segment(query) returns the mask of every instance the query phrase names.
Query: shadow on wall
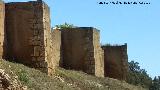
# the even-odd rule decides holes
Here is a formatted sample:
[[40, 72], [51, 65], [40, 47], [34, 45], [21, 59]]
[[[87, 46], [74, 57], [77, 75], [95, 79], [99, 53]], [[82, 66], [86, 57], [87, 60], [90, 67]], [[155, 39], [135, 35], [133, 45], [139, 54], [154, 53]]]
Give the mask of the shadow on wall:
[[104, 51], [104, 58], [105, 76], [108, 77], [115, 78], [121, 80], [125, 80], [127, 79], [128, 67], [128, 60], [127, 49], [127, 45], [125, 42], [125, 45], [108, 45], [102, 46], [102, 47]]

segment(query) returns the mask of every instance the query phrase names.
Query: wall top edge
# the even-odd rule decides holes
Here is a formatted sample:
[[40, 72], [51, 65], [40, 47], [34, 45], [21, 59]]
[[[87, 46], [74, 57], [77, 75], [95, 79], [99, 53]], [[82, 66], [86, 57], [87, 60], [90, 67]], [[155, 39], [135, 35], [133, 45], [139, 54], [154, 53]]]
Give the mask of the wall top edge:
[[112, 48], [118, 47], [116, 48], [121, 47], [127, 47], [127, 43], [122, 44], [124, 45], [115, 44], [115, 45], [110, 44], [104, 45], [102, 45], [102, 48], [112, 47], [110, 48], [114, 47]]
[[101, 31], [93, 27], [74, 27], [72, 28], [66, 28], [62, 29], [56, 28], [52, 28], [52, 30], [61, 30], [59, 31], [68, 30], [85, 30], [98, 31], [98, 32]]
[[8, 2], [4, 4], [12, 4], [25, 3], [40, 3], [47, 4], [43, 1], [39, 0], [35, 1], [31, 1], [21, 2]]

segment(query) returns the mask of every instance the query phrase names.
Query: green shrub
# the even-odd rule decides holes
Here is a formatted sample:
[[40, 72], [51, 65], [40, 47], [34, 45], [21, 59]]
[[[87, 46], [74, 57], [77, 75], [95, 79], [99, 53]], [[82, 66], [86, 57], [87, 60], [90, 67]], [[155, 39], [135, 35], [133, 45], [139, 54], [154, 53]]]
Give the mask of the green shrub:
[[20, 81], [22, 81], [24, 83], [28, 83], [29, 82], [29, 78], [26, 71], [22, 69], [21, 68], [18, 72], [18, 74], [17, 74]]
[[71, 28], [76, 27], [72, 24], [69, 24], [65, 22], [64, 24], [59, 25], [55, 25], [56, 28], [63, 29]]

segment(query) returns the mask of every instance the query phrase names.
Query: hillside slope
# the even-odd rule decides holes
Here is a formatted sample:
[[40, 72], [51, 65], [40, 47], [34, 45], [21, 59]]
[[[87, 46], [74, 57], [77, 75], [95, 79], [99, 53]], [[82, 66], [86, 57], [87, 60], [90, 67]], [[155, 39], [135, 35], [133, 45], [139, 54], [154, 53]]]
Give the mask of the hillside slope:
[[[4, 71], [10, 78], [12, 83], [15, 77], [17, 77], [17, 82], [23, 85], [19, 85], [22, 87], [22, 86], [26, 88], [26, 85], [28, 89], [26, 90], [147, 90], [140, 87], [131, 85], [124, 82], [125, 81], [120, 81], [115, 79], [107, 78], [100, 78], [89, 75], [80, 71], [64, 70], [66, 69], [58, 68], [56, 69], [55, 73], [56, 74], [51, 77], [47, 76], [46, 74], [32, 68], [29, 68], [25, 66], [24, 65], [6, 61], [4, 60], [0, 60], [0, 70], [4, 70]], [[1, 83], [3, 81], [0, 81], [0, 85]], [[1, 75], [0, 73], [0, 77], [2, 77]]]

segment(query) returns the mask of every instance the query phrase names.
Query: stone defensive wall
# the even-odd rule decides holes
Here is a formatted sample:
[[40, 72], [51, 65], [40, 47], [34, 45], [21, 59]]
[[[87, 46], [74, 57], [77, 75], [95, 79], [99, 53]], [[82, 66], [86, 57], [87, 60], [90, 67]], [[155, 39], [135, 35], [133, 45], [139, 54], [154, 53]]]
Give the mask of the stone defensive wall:
[[1, 59], [4, 55], [4, 42], [5, 42], [4, 38], [5, 36], [4, 27], [5, 13], [5, 5], [3, 1], [0, 1], [0, 57]]
[[50, 18], [49, 7], [43, 2], [35, 1], [32, 1], [28, 2], [16, 2], [6, 3], [5, 5], [5, 9], [6, 13], [5, 14], [6, 36], [7, 42], [6, 40], [7, 46], [6, 45], [7, 50], [6, 57], [8, 60], [14, 60], [21, 63], [25, 64], [31, 67], [37, 68], [43, 71], [44, 72], [50, 72], [53, 68], [51, 64], [52, 64], [51, 55], [49, 55], [50, 51], [50, 41], [51, 37], [50, 32], [51, 34], [50, 23]]
[[69, 69], [80, 70], [86, 72], [86, 73], [102, 77], [104, 76], [104, 69], [103, 54], [102, 54], [103, 52], [99, 43], [99, 30], [96, 29], [92, 27], [79, 27], [77, 28], [73, 28], [61, 29], [60, 32], [61, 30], [62, 50], [62, 56], [61, 60], [62, 64], [61, 66], [64, 68]]
[[70, 69], [87, 72], [86, 73], [100, 77], [108, 77], [115, 78], [121, 80], [126, 80], [128, 69], [128, 67], [127, 44], [123, 45], [115, 46], [105, 46], [101, 47], [100, 42], [100, 31], [95, 28], [91, 27], [77, 27], [73, 28], [57, 29], [51, 30], [50, 21], [51, 23], [50, 16], [50, 9], [46, 3], [41, 0], [36, 1], [22, 2], [12, 2], [8, 3], [0, 2], [0, 58], [4, 58], [4, 59], [13, 61], [18, 62], [23, 64], [40, 70], [50, 75], [53, 73], [56, 67], [62, 67], [66, 69]]
[[104, 51], [104, 68], [105, 66], [104, 71], [105, 71], [104, 73], [105, 77], [108, 77], [117, 79], [122, 80], [126, 80], [128, 71], [128, 61], [127, 48], [127, 44], [123, 45], [114, 45], [102, 46], [102, 47]]
[[51, 50], [50, 56], [51, 54], [52, 58], [52, 60], [51, 58], [52, 62], [53, 67], [58, 67], [62, 65], [62, 61], [61, 60], [62, 54], [61, 50], [62, 46], [61, 41], [61, 31], [57, 30], [52, 30], [51, 34], [51, 38], [52, 44], [50, 45], [52, 45], [50, 50]]

